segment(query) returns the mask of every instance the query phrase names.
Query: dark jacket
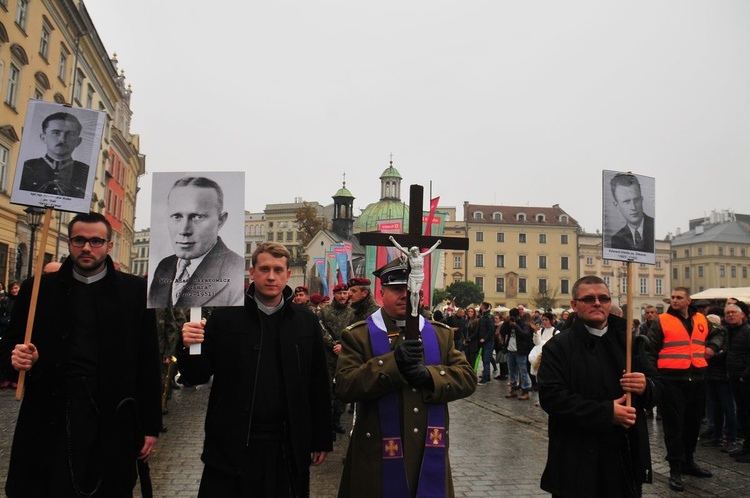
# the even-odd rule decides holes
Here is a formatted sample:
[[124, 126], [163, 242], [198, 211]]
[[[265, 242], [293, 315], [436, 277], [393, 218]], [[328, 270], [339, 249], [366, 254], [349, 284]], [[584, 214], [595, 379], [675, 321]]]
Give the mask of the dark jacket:
[[508, 319], [504, 321], [501, 327], [500, 333], [503, 338], [504, 349], [507, 353], [510, 339], [512, 333], [515, 333], [516, 341], [516, 353], [522, 355], [528, 355], [534, 346], [533, 339], [533, 331], [528, 324], [524, 323], [519, 324]]
[[642, 239], [642, 247], [638, 248], [635, 244], [632, 233], [627, 224], [611, 237], [611, 248], [647, 252], [654, 252], [654, 218], [644, 215]]
[[[203, 384], [213, 377], [205, 424], [205, 437], [202, 459], [205, 464], [228, 474], [240, 475], [253, 423], [252, 410], [265, 400], [255, 398], [257, 365], [261, 348], [261, 317], [253, 296], [255, 288], [252, 283], [245, 297], [245, 307], [229, 307], [215, 310], [206, 325], [201, 355], [190, 355], [186, 349], [178, 352], [179, 370], [188, 384]], [[291, 303], [292, 289], [287, 286], [283, 292], [285, 304], [281, 310], [279, 357], [282, 387], [296, 475], [306, 475], [311, 461], [311, 452], [332, 451], [331, 405], [329, 383], [323, 346], [322, 332], [317, 317], [303, 306]]]
[[709, 336], [707, 347], [714, 351], [714, 355], [706, 360], [708, 365], [705, 371], [705, 379], [708, 380], [723, 382], [728, 382], [726, 363], [726, 357], [727, 353], [726, 348], [727, 343], [726, 338], [727, 332], [725, 328], [716, 326], [718, 327], [713, 328]]
[[728, 376], [735, 379], [742, 377], [746, 382], [750, 381], [750, 325], [746, 320], [741, 326], [735, 327], [728, 326], [728, 332], [726, 366]]
[[479, 339], [484, 341], [483, 345], [490, 345], [494, 344], [494, 320], [491, 313], [488, 310], [480, 315], [479, 322]]
[[[633, 406], [640, 409], [634, 426], [626, 431], [613, 423], [613, 401], [624, 394], [618, 383], [614, 389], [603, 380], [601, 365], [611, 365], [615, 358], [601, 348], [602, 342], [596, 344], [583, 323], [578, 320], [574, 326], [556, 335], [544, 345], [541, 364], [538, 375], [540, 405], [549, 415], [549, 440], [548, 461], [541, 480], [541, 488], [555, 495], [580, 498], [596, 496], [598, 464], [604, 438], [617, 440], [618, 434], [628, 438], [635, 476], [640, 476], [643, 482], [651, 482], [651, 463], [646, 418], [642, 408], [651, 408], [658, 402], [661, 392], [661, 384], [657, 378], [657, 373], [644, 354], [644, 337], [636, 338], [633, 344], [633, 371], [644, 371], [648, 380], [644, 395], [633, 395]], [[625, 320], [610, 314], [607, 335], [621, 365], [614, 367], [621, 371], [625, 369]]]
[[[107, 256], [107, 273], [103, 290], [97, 301], [99, 328], [99, 385], [107, 387], [99, 390], [97, 402], [101, 423], [105, 480], [115, 489], [132, 490], [136, 475], [136, 459], [137, 423], [141, 425], [140, 442], [143, 435], [158, 436], [161, 425], [161, 392], [156, 327], [154, 311], [146, 309], [146, 284], [144, 279], [116, 271], [112, 260]], [[31, 342], [38, 348], [39, 359], [25, 377], [26, 389], [17, 422], [6, 489], [10, 496], [23, 496], [39, 477], [44, 478], [44, 470], [55, 452], [51, 450], [65, 426], [65, 406], [66, 354], [75, 321], [70, 318], [73, 306], [69, 299], [73, 284], [73, 261], [68, 257], [58, 272], [42, 276]], [[11, 353], [17, 343], [23, 343], [31, 298], [32, 280], [23, 283], [16, 303], [8, 332], [0, 342], [0, 363], [8, 379], [16, 379], [18, 374], [11, 365]], [[116, 406], [129, 397], [136, 401], [137, 416], [122, 417]]]

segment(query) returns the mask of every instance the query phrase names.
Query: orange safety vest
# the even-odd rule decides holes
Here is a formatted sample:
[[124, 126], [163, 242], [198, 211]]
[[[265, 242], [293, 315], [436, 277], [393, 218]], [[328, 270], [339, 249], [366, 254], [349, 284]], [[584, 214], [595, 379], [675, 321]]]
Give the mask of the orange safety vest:
[[704, 368], [708, 366], [704, 356], [707, 335], [709, 331], [707, 319], [700, 312], [693, 315], [693, 333], [689, 335], [680, 319], [667, 313], [663, 313], [658, 317], [664, 337], [663, 346], [658, 355], [657, 365], [659, 369], [670, 369], [683, 370], [687, 369], [692, 365], [697, 368]]

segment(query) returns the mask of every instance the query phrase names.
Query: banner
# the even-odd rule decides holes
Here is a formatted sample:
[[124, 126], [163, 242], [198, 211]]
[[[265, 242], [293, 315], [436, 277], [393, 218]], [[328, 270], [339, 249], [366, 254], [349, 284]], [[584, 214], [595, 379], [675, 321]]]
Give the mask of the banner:
[[[374, 266], [372, 271], [383, 266], [393, 260], [402, 256], [398, 249], [391, 245], [389, 246], [367, 247], [368, 251], [372, 249], [375, 256]], [[403, 233], [403, 222], [400, 218], [396, 220], [377, 220], [378, 232], [392, 234], [399, 234]], [[380, 305], [380, 279], [374, 278], [374, 296]]]
[[[437, 276], [440, 270], [440, 263], [441, 251], [439, 247], [436, 251], [430, 255], [424, 258], [424, 267], [425, 279], [422, 286], [423, 298], [424, 307], [431, 308], [432, 298], [432, 292], [434, 289]], [[446, 214], [444, 213], [437, 213], [432, 209], [437, 207], [439, 197], [431, 200], [430, 212], [424, 213], [422, 218], [423, 226], [423, 233], [426, 235], [443, 236]]]
[[330, 246], [335, 255], [338, 265], [339, 273], [337, 283], [347, 283], [349, 279], [348, 276], [348, 265], [349, 261], [347, 255], [346, 249], [344, 244], [334, 244]]
[[329, 295], [329, 290], [328, 283], [326, 273], [326, 258], [314, 258], [314, 263], [323, 288], [323, 295]]
[[[326, 251], [326, 258], [328, 269], [328, 280], [329, 288], [331, 291], [337, 282], [338, 267], [335, 253], [331, 251]], [[332, 298], [332, 293], [330, 294], [325, 294]]]

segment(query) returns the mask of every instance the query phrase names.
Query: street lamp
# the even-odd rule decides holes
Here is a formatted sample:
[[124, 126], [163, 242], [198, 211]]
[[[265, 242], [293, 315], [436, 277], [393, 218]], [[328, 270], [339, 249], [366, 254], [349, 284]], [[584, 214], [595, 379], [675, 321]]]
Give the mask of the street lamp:
[[27, 278], [31, 278], [32, 273], [35, 239], [35, 233], [37, 229], [41, 224], [44, 213], [44, 210], [34, 207], [27, 207], [24, 211], [26, 214], [27, 223], [31, 231], [30, 248], [27, 274]]

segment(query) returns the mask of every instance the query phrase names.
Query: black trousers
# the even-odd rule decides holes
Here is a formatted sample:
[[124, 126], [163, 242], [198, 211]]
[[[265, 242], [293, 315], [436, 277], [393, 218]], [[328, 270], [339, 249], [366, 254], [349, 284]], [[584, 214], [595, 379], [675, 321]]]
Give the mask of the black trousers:
[[750, 382], [742, 382], [737, 378], [731, 378], [730, 381], [737, 409], [737, 417], [740, 428], [740, 433], [744, 439], [743, 449], [750, 452]]
[[667, 451], [666, 460], [673, 462], [692, 462], [700, 430], [700, 423], [706, 408], [706, 380], [678, 381], [664, 379], [664, 387], [662, 400], [659, 407], [663, 422], [663, 428], [665, 444]]

